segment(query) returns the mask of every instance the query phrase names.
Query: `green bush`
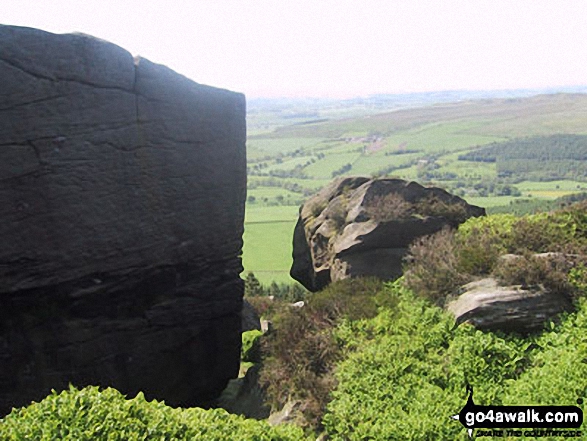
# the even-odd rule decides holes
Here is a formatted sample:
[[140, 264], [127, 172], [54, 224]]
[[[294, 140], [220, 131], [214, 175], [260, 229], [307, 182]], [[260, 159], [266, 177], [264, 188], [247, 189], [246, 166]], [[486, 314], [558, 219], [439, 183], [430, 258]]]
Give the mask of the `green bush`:
[[474, 275], [485, 275], [491, 272], [500, 255], [508, 253], [508, 243], [511, 242], [511, 237], [513, 233], [513, 225], [519, 219], [510, 215], [495, 215], [486, 217], [474, 218], [469, 220], [460, 226], [456, 235], [456, 242], [455, 246], [458, 262], [458, 269], [464, 273]]
[[577, 399], [587, 397], [587, 299], [583, 298], [578, 301], [578, 313], [568, 315], [559, 326], [551, 324], [550, 329], [533, 340], [535, 349], [531, 368], [522, 373], [516, 381], [511, 383], [504, 397], [504, 404], [512, 404], [521, 403], [534, 405], [575, 404]]
[[338, 384], [322, 421], [331, 440], [426, 440], [437, 439], [464, 440], [469, 439], [462, 425], [449, 417], [461, 411], [467, 399], [466, 384], [472, 385], [475, 392], [475, 403], [482, 405], [547, 405], [574, 405], [579, 397], [587, 397], [587, 299], [578, 301], [578, 311], [565, 317], [559, 325], [552, 324], [542, 335], [525, 338], [482, 332], [465, 323], [454, 329], [454, 318], [437, 307], [433, 307], [397, 282], [386, 287], [399, 299], [396, 308], [383, 310], [376, 318], [357, 322], [345, 321], [337, 328], [336, 337], [345, 351], [345, 359], [337, 366], [336, 377]]
[[255, 363], [260, 361], [260, 339], [264, 332], [257, 330], [250, 330], [242, 333], [241, 337], [242, 341], [241, 352], [241, 361]]
[[204, 410], [199, 408], [177, 409], [166, 406], [163, 402], [147, 401], [141, 393], [131, 399], [126, 399], [120, 392], [111, 388], [100, 390], [96, 387], [87, 387], [81, 390], [72, 387], [60, 393], [53, 392], [41, 402], [16, 410], [0, 421], [0, 438], [4, 441], [19, 441], [23, 440], [46, 441], [62, 440], [75, 441], [129, 441], [148, 440], [167, 441], [190, 440], [264, 440], [269, 441], [282, 440], [298, 441], [305, 438], [303, 432], [298, 428], [289, 425], [273, 427], [264, 422], [249, 420], [230, 414], [223, 410]]

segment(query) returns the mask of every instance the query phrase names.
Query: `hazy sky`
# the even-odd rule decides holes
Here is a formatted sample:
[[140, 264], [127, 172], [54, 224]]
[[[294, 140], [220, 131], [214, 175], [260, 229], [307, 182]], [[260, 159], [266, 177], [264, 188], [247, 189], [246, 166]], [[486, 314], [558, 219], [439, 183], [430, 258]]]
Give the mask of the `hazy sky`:
[[37, 0], [0, 0], [0, 23], [35, 27], [58, 33], [77, 31], [91, 34], [118, 44], [133, 53], [166, 65], [198, 82], [243, 92], [250, 96], [327, 96], [344, 97], [382, 93], [459, 89], [490, 89], [523, 88], [587, 84], [587, 0], [325, 0]]

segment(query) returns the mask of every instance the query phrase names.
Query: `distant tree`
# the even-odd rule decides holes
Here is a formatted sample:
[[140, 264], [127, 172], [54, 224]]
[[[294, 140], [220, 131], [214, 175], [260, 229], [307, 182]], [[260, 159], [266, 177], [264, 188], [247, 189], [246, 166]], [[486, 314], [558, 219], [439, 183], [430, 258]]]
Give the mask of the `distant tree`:
[[279, 299], [281, 292], [280, 286], [274, 281], [273, 280], [269, 287], [268, 291], [268, 295]]
[[256, 277], [253, 272], [248, 272], [245, 281], [245, 296], [249, 297], [260, 296], [264, 295], [264, 291], [262, 285]]

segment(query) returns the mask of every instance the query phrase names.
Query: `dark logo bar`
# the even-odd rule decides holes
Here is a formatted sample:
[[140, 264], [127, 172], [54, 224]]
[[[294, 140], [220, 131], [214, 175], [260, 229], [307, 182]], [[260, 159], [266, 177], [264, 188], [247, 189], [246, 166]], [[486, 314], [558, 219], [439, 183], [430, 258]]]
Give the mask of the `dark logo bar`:
[[476, 405], [473, 400], [473, 390], [471, 386], [467, 386], [469, 396], [466, 404], [459, 413], [451, 418], [459, 421], [468, 431], [471, 437], [474, 429], [517, 428], [522, 429], [551, 428], [555, 429], [564, 428], [579, 428], [583, 422], [583, 410], [576, 406], [486, 406]]

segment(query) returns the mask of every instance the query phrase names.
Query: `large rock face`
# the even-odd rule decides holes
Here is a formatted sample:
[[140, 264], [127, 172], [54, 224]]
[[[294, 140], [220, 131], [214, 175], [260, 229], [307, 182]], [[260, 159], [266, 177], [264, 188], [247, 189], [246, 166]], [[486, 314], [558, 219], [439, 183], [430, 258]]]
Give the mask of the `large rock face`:
[[245, 139], [245, 99], [241, 94], [199, 85], [167, 68], [144, 59], [135, 59], [121, 47], [84, 35], [56, 35], [32, 29], [0, 26], [0, 273], [0, 414], [43, 397], [53, 388], [91, 384], [115, 387], [130, 395], [143, 390], [148, 397], [163, 399], [172, 406], [204, 403], [222, 390], [229, 378], [238, 375], [243, 285], [239, 277], [246, 187]]
[[294, 261], [290, 272], [291, 276], [312, 291], [320, 290], [330, 282], [350, 277], [365, 276], [374, 276], [384, 279], [393, 279], [402, 275], [402, 261], [411, 243], [417, 238], [434, 233], [447, 226], [454, 227], [471, 216], [483, 216], [485, 209], [470, 205], [460, 198], [438, 188], [426, 188], [419, 184], [398, 179], [371, 179], [364, 177], [350, 177], [336, 180], [306, 202], [300, 209], [300, 215], [294, 231], [293, 248]]

